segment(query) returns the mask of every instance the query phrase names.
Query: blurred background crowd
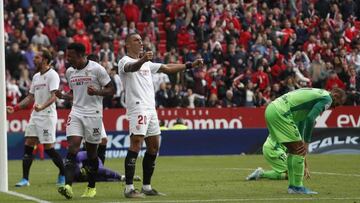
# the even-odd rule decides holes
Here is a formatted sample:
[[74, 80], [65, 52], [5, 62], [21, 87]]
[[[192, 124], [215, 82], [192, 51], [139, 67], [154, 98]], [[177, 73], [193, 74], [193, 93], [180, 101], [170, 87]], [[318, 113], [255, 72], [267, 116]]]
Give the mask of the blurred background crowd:
[[[61, 77], [61, 90], [69, 91], [64, 74], [68, 65], [66, 59], [66, 46], [72, 42], [80, 42], [85, 45], [87, 54], [104, 66], [112, 78], [116, 88], [116, 94], [104, 99], [104, 108], [124, 107], [124, 93], [117, 70], [117, 61], [125, 55], [124, 39], [128, 33], [137, 32], [143, 37], [144, 49], [153, 51], [155, 57], [153, 61], [161, 63], [182, 63], [202, 57], [206, 65], [202, 68], [171, 75], [166, 75], [161, 73], [153, 75], [157, 107], [219, 107], [265, 107], [270, 101], [285, 93], [303, 87], [323, 88], [329, 90], [334, 87], [339, 87], [347, 91], [348, 95], [347, 105], [359, 105], [360, 98], [360, 0], [190, 0], [5, 0], [4, 18], [5, 22], [7, 103], [12, 106], [19, 102], [28, 92], [35, 69], [33, 59], [38, 49], [46, 48], [50, 50], [54, 58], [52, 65]], [[70, 108], [70, 103], [59, 99], [57, 108]]]

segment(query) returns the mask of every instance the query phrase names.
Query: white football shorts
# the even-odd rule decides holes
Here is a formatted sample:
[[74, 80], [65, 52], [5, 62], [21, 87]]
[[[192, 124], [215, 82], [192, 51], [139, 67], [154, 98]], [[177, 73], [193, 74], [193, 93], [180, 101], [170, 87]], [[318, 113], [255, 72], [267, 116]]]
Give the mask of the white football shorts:
[[129, 131], [130, 135], [143, 135], [146, 137], [151, 136], [160, 135], [161, 131], [160, 130], [158, 118], [156, 110], [147, 110], [145, 111], [133, 112], [128, 116], [129, 122]]
[[98, 144], [100, 143], [104, 133], [103, 128], [102, 117], [81, 116], [79, 115], [70, 114], [68, 118], [66, 130], [66, 133], [67, 137], [70, 136], [78, 136], [83, 137], [83, 138], [86, 142], [94, 144]]
[[32, 116], [25, 130], [25, 137], [37, 137], [38, 139], [41, 144], [50, 144], [55, 143], [56, 139], [56, 131], [57, 117], [41, 116]]

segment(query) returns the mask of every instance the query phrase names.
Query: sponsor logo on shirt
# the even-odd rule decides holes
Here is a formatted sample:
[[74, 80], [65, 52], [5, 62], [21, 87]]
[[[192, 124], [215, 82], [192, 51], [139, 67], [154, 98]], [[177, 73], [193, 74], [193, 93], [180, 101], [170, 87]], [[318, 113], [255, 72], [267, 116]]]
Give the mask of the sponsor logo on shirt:
[[48, 85], [45, 83], [40, 83], [42, 84], [38, 84], [34, 85], [34, 89], [37, 90], [41, 89], [46, 87]]
[[76, 86], [81, 85], [89, 84], [92, 80], [92, 79], [93, 78], [84, 76], [80, 76], [78, 77], [74, 77], [70, 79], [71, 84]]

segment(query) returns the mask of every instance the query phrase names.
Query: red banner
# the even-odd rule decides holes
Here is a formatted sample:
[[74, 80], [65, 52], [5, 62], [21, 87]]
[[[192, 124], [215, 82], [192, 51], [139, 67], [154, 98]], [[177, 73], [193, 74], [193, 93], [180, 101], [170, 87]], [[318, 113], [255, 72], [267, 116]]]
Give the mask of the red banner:
[[[167, 127], [173, 126], [177, 118], [183, 118], [187, 126], [191, 129], [221, 129], [244, 128], [266, 128], [264, 117], [264, 108], [198, 108], [192, 109], [180, 108], [178, 109], [158, 109], [158, 115], [159, 119], [164, 120]], [[317, 119], [316, 127], [322, 128], [333, 127], [337, 128], [346, 127], [360, 127], [360, 107], [341, 107], [334, 109], [325, 111]], [[104, 110], [104, 123], [106, 130], [113, 131], [117, 131], [128, 130], [128, 122], [125, 113], [125, 109], [112, 109], [108, 110]], [[11, 132], [23, 132], [30, 116], [30, 110], [24, 110], [8, 115], [8, 130]], [[58, 110], [58, 120], [57, 131], [65, 131], [67, 118], [70, 111], [68, 110]]]

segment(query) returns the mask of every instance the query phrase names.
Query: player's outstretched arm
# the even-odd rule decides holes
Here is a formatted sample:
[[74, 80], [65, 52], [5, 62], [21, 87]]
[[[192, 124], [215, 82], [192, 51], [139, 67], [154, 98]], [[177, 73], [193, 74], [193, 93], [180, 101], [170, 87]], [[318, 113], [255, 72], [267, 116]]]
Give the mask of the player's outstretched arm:
[[203, 66], [203, 59], [197, 59], [193, 62], [188, 62], [185, 64], [165, 64], [161, 65], [161, 66], [158, 72], [162, 72], [168, 74], [176, 73], [187, 69], [198, 68]]
[[30, 103], [34, 102], [34, 95], [30, 93], [20, 102], [20, 103], [14, 106], [7, 106], [7, 113], [14, 113], [14, 112], [27, 107]]
[[34, 109], [37, 112], [44, 110], [46, 108], [56, 101], [57, 98], [55, 92], [58, 90], [55, 90], [51, 92], [51, 96], [45, 103], [41, 104], [35, 104]]
[[150, 61], [153, 59], [153, 52], [151, 51], [147, 51], [149, 52], [145, 52], [143, 56], [137, 61], [133, 63], [127, 63], [124, 67], [124, 71], [127, 72], [134, 72], [138, 71], [145, 62]]

